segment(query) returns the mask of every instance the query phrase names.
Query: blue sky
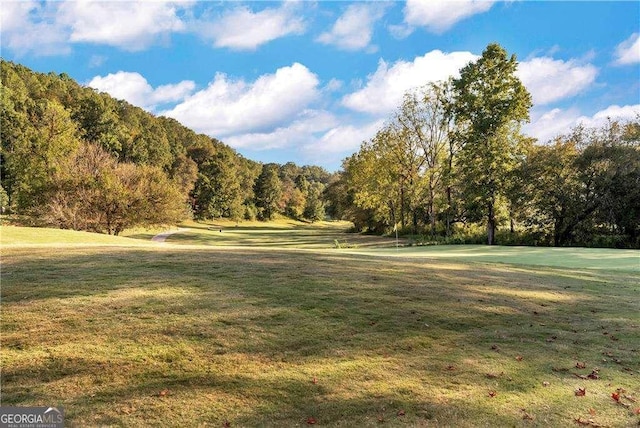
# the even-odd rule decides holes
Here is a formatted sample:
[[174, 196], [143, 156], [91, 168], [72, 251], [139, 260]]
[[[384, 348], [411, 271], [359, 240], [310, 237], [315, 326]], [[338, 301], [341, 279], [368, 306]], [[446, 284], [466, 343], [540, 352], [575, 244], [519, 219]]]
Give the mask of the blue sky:
[[492, 42], [497, 42], [520, 60], [518, 74], [534, 97], [531, 120], [523, 130], [543, 143], [579, 123], [596, 127], [609, 118], [633, 119], [640, 111], [640, 1], [511, 1], [467, 0], [445, 1], [410, 0], [405, 2], [292, 1], [278, 2], [200, 1], [178, 2], [144, 1], [73, 2], [4, 1], [1, 10], [1, 56], [41, 72], [66, 73], [81, 83], [126, 100], [153, 113], [173, 117], [194, 130], [216, 137], [256, 161], [321, 165], [332, 171], [340, 168], [341, 161], [355, 151], [391, 118], [406, 90], [453, 75]]

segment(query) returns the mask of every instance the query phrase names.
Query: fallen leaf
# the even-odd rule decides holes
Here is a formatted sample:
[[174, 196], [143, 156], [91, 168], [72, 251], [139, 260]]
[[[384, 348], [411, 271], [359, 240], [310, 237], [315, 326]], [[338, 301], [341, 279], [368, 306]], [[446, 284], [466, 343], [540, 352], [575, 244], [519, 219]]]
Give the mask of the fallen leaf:
[[592, 408], [590, 408], [589, 411], [590, 415], [595, 416], [596, 414], [596, 410]]
[[638, 401], [637, 400], [635, 397], [627, 395], [624, 395], [624, 399], [625, 398], [630, 401], [634, 403]]
[[586, 394], [586, 388], [577, 388], [579, 389], [575, 390], [575, 396], [585, 396]]
[[592, 419], [584, 420], [580, 417], [576, 418], [574, 418], [574, 422], [575, 422], [580, 425], [586, 426], [597, 427], [601, 427], [603, 426], [597, 423]]
[[383, 423], [385, 420], [383, 415], [379, 415], [377, 416], [377, 420], [379, 423]]
[[530, 415], [527, 411], [526, 413], [526, 409], [520, 409], [523, 413], [522, 419], [525, 420], [532, 420], [534, 419], [532, 415]]
[[523, 359], [524, 358], [520, 355], [519, 355], [514, 358], [518, 361], [522, 361]]
[[634, 413], [638, 415], [640, 415], [640, 407], [635, 409], [634, 408]]
[[225, 421], [223, 427], [225, 428], [229, 428], [231, 427], [231, 423], [227, 421]]
[[541, 384], [545, 387], [547, 387], [551, 384], [547, 381], [545, 381]]
[[488, 395], [492, 398], [496, 396], [497, 394], [498, 393], [494, 390], [492, 390], [488, 392]]
[[611, 394], [611, 398], [617, 402], [620, 402], [620, 397], [619, 393], [614, 392], [614, 393]]
[[446, 370], [451, 371], [457, 370], [455, 369], [457, 368], [453, 365], [450, 365], [446, 367]]
[[307, 424], [312, 425], [317, 423], [316, 419], [312, 417], [308, 417], [307, 420]]
[[501, 350], [500, 349], [499, 346], [494, 344], [494, 345], [491, 346], [491, 349], [497, 351]]
[[599, 379], [599, 376], [598, 369], [594, 369], [587, 377], [589, 379], [595, 380]]
[[165, 390], [160, 391], [158, 395], [161, 397], [165, 397], [165, 396], [169, 395], [169, 390], [167, 389], [163, 389]]
[[397, 415], [398, 417], [403, 416], [405, 415], [405, 411], [403, 410], [399, 410], [397, 413]]
[[318, 384], [316, 383], [318, 382], [316, 377], [313, 377], [312, 383], [314, 384]]
[[579, 369], [583, 369], [586, 368], [586, 363], [584, 362], [576, 362], [576, 363], [575, 367]]
[[582, 420], [582, 418], [580, 417], [576, 418], [574, 418], [574, 422], [578, 423], [577, 424], [586, 426], [591, 425], [590, 421], [588, 420]]

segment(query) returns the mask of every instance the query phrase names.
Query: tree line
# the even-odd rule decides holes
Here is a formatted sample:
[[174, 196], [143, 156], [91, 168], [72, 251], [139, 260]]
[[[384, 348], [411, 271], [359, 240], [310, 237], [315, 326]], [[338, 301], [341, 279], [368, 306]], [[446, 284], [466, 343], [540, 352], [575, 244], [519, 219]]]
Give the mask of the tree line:
[[397, 228], [421, 242], [488, 243], [567, 246], [572, 245], [640, 248], [640, 116], [631, 122], [609, 121], [600, 128], [589, 129], [579, 126], [545, 144], [535, 144], [535, 140], [521, 134], [521, 125], [529, 119], [531, 96], [516, 76], [517, 60], [497, 44], [489, 44], [479, 59], [462, 68], [459, 78], [431, 84], [409, 91], [396, 112], [371, 140], [363, 143], [358, 152], [344, 160], [342, 170], [326, 189], [328, 210], [332, 215], [353, 221], [357, 229], [385, 233]]
[[218, 140], [192, 131], [171, 118], [154, 116], [135, 106], [79, 84], [65, 74], [37, 73], [19, 64], [2, 60], [0, 64], [0, 177], [0, 203], [3, 213], [11, 213], [32, 224], [116, 234], [130, 227], [172, 224], [191, 216], [203, 220], [218, 218], [269, 220], [278, 214], [313, 221], [325, 218], [325, 204], [322, 195], [332, 175], [318, 166], [298, 166], [294, 164], [262, 164], [245, 158]]

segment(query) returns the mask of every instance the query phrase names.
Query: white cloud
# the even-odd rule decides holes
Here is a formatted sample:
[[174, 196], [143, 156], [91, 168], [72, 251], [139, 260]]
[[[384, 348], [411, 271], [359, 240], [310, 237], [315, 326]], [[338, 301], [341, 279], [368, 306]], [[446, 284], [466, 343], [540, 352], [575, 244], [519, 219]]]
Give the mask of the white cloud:
[[134, 105], [153, 111], [157, 106], [162, 104], [181, 101], [195, 89], [195, 83], [192, 81], [183, 81], [176, 84], [170, 84], [159, 86], [154, 89], [143, 76], [135, 72], [128, 72], [121, 71], [105, 76], [96, 76], [89, 82], [89, 86], [109, 94], [116, 98], [123, 99]]
[[400, 26], [393, 26], [392, 31], [396, 36], [400, 37], [408, 35], [414, 27], [424, 27], [428, 30], [435, 33], [443, 33], [452, 27], [458, 22], [476, 14], [483, 13], [489, 10], [495, 2], [491, 0], [433, 0], [429, 1], [419, 0], [408, 0], [404, 9], [404, 19], [406, 26], [404, 29]]
[[588, 117], [586, 116], [582, 116], [577, 119], [577, 122], [582, 124], [587, 127], [598, 127], [604, 125], [609, 119], [614, 120], [635, 120], [640, 114], [640, 104], [634, 105], [626, 105], [624, 106], [612, 105], [603, 110], [599, 111], [592, 116]]
[[595, 80], [598, 72], [597, 68], [590, 64], [582, 65], [573, 60], [566, 61], [558, 60], [546, 57], [532, 59], [519, 63], [517, 75], [532, 95], [534, 104], [539, 105], [547, 104], [576, 95], [590, 87]]
[[638, 63], [640, 62], [640, 33], [633, 33], [629, 38], [619, 44], [616, 48], [615, 55], [616, 59], [615, 64], [620, 65], [628, 65]]
[[[348, 125], [342, 125], [331, 129], [322, 136], [313, 148], [322, 153], [353, 153], [359, 148], [362, 142], [370, 140], [384, 125], [384, 120], [378, 120], [360, 126]], [[311, 149], [310, 145], [307, 149]]]
[[562, 110], [558, 108], [553, 109], [549, 111], [533, 113], [531, 123], [527, 124], [523, 127], [523, 132], [528, 135], [537, 138], [539, 142], [544, 143], [553, 140], [555, 137], [569, 133], [571, 129], [581, 124], [587, 128], [598, 127], [605, 125], [608, 119], [617, 120], [635, 120], [640, 112], [640, 104], [623, 106], [613, 105], [597, 112], [591, 116], [581, 115], [577, 109]]
[[305, 29], [304, 20], [296, 14], [295, 4], [285, 3], [282, 7], [275, 9], [265, 9], [255, 13], [246, 7], [238, 7], [223, 14], [219, 19], [206, 22], [202, 21], [198, 22], [196, 31], [204, 37], [213, 39], [215, 47], [223, 47], [240, 50], [253, 50], [265, 43], [292, 34], [302, 34]]
[[337, 19], [330, 31], [322, 33], [317, 39], [320, 43], [334, 45], [341, 49], [351, 51], [360, 50], [369, 47], [373, 33], [373, 27], [376, 22], [383, 17], [387, 6], [381, 3], [356, 3], [347, 7], [343, 15]]
[[146, 47], [162, 35], [185, 30], [185, 24], [178, 16], [178, 12], [190, 3], [162, 2], [158, 1], [148, 2], [142, 2], [66, 1], [61, 4], [58, 11], [58, 20], [66, 25], [71, 29], [70, 42], [82, 42], [111, 45], [130, 51], [137, 51]]
[[367, 77], [367, 83], [363, 88], [344, 97], [342, 103], [351, 109], [362, 112], [379, 115], [385, 115], [395, 110], [400, 104], [404, 93], [409, 89], [423, 85], [430, 82], [444, 80], [451, 76], [459, 76], [459, 70], [478, 57], [468, 52], [460, 52], [444, 53], [438, 50], [434, 50], [420, 57], [416, 57], [412, 62], [400, 61], [390, 65], [381, 59], [376, 71]]
[[531, 115], [531, 122], [523, 126], [523, 133], [532, 137], [537, 138], [539, 142], [544, 143], [552, 140], [559, 135], [565, 134], [570, 131], [572, 127], [576, 126], [576, 121], [579, 116], [579, 112], [576, 109], [564, 110], [557, 108], [542, 113], [533, 111]]
[[242, 80], [233, 80], [219, 73], [206, 89], [197, 92], [171, 110], [162, 113], [174, 118], [193, 129], [220, 138], [238, 134], [267, 132], [294, 120], [297, 115], [306, 110], [308, 105], [320, 96], [318, 77], [303, 65], [295, 63], [290, 66], [280, 68], [275, 73], [261, 76], [254, 82], [246, 82]]
[[3, 46], [20, 55], [24, 55], [28, 53], [34, 53], [38, 55], [46, 55], [69, 54], [70, 48], [66, 43], [68, 36], [68, 30], [55, 20], [56, 11], [54, 3], [43, 3], [29, 0], [27, 1], [13, 1], [3, 2], [0, 12], [0, 39]]
[[335, 169], [344, 158], [357, 151], [361, 143], [370, 139], [384, 126], [384, 120], [377, 120], [372, 122], [356, 124], [352, 124], [342, 123], [334, 125], [318, 138], [309, 138], [306, 143], [301, 147], [301, 153], [307, 162], [313, 164], [326, 166], [330, 169]]
[[249, 148], [253, 150], [261, 150], [290, 147], [295, 146], [300, 146], [316, 139], [316, 134], [323, 132], [337, 124], [337, 120], [334, 115], [326, 111], [320, 110], [306, 110], [301, 113], [297, 119], [290, 123], [266, 132], [261, 132], [233, 135], [225, 139], [225, 143], [236, 148]]
[[80, 1], [38, 2], [29, 0], [4, 2], [1, 10], [2, 18], [1, 22], [3, 45], [18, 53], [32, 52], [42, 55], [70, 53], [72, 43], [90, 43], [111, 45], [130, 51], [141, 50], [161, 37], [177, 31], [185, 31], [186, 25], [179, 17], [179, 12], [190, 8], [191, 2], [176, 2]]

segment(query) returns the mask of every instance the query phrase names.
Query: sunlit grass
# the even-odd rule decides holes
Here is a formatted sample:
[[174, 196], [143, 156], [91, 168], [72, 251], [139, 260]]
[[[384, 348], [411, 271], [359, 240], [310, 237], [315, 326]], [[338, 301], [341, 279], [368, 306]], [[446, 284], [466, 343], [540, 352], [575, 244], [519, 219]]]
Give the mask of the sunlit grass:
[[361, 251], [357, 249], [348, 251], [357, 253], [398, 257], [414, 257], [434, 259], [450, 259], [494, 263], [503, 263], [523, 265], [535, 265], [561, 268], [566, 269], [585, 269], [624, 270], [640, 272], [640, 250], [626, 250], [599, 248], [557, 248], [535, 247], [490, 246], [480, 245], [440, 245], [436, 246], [408, 247], [396, 249], [376, 249]]
[[[17, 245], [2, 248], [2, 316], [1, 321], [2, 405], [60, 405], [72, 426], [225, 426], [306, 426], [310, 417], [320, 426], [572, 426], [576, 417], [605, 426], [635, 426], [640, 420], [635, 409], [640, 407], [640, 278], [634, 271], [562, 269], [539, 266], [477, 263], [455, 258], [406, 258], [353, 254], [341, 249], [306, 250], [273, 248], [189, 247], [168, 244], [136, 247], [118, 245], [53, 247]], [[624, 389], [622, 405], [610, 398], [617, 388]], [[584, 398], [574, 395], [577, 388], [587, 388]], [[599, 380], [585, 378], [597, 368]]]

